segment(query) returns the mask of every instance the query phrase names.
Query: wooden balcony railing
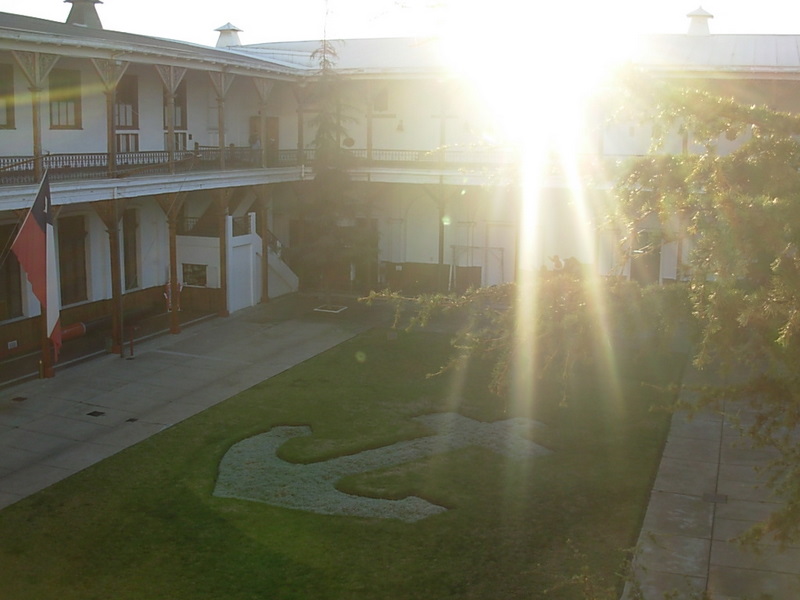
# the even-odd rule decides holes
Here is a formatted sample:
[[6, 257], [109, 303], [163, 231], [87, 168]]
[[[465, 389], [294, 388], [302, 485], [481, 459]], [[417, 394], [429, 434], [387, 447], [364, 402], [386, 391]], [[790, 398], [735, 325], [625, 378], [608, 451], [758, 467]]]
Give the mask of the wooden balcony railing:
[[[229, 170], [262, 168], [262, 150], [245, 147], [232, 147], [225, 148], [197, 146], [192, 150], [176, 151], [171, 154], [166, 151], [119, 152], [110, 167], [108, 153], [87, 153], [47, 154], [41, 157], [42, 169], [49, 170], [51, 181], [79, 180], [129, 177], [133, 176], [220, 170], [222, 165], [221, 154], [224, 153], [224, 169]], [[499, 150], [448, 149], [444, 150], [398, 150], [376, 149], [369, 154], [365, 149], [348, 150], [353, 167], [386, 166], [429, 169], [447, 167], [470, 167], [512, 165], [516, 159], [512, 152]], [[35, 156], [0, 156], [0, 185], [22, 185], [35, 183]], [[282, 149], [267, 155], [267, 168], [301, 165], [314, 166], [314, 150], [303, 151]]]

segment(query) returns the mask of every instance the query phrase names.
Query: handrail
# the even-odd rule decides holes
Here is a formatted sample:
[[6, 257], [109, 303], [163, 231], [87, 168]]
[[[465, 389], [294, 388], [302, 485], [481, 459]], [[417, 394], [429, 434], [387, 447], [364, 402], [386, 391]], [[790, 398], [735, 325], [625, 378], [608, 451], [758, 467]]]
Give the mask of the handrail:
[[[225, 170], [262, 168], [262, 149], [230, 146], [223, 148], [199, 145], [192, 149], [172, 152], [161, 151], [121, 152], [115, 154], [115, 170], [109, 174], [109, 153], [77, 153], [45, 154], [40, 157], [22, 156], [0, 156], [0, 185], [34, 184], [34, 164], [40, 159], [44, 169], [49, 169], [51, 181], [115, 178], [122, 178], [146, 174], [221, 170], [221, 153], [225, 153]], [[390, 166], [425, 168], [440, 168], [444, 165], [461, 167], [488, 166], [501, 166], [515, 164], [517, 158], [512, 152], [499, 149], [448, 148], [443, 150], [409, 150], [373, 149], [369, 153], [364, 149], [348, 149], [353, 167]], [[279, 149], [270, 153], [266, 168], [306, 165], [314, 166], [315, 150]]]
[[268, 248], [276, 255], [280, 258], [282, 258], [282, 253], [289, 248], [284, 244], [280, 240], [271, 230], [266, 230], [266, 240]]

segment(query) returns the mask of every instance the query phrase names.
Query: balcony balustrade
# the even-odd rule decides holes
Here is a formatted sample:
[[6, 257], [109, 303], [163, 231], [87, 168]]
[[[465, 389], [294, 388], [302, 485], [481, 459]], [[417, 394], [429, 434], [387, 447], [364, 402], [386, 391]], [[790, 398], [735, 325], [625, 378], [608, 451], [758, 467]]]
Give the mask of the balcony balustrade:
[[[230, 146], [222, 150], [217, 147], [196, 146], [193, 150], [174, 151], [148, 151], [116, 153], [115, 167], [110, 167], [108, 153], [87, 153], [47, 154], [41, 157], [43, 170], [48, 168], [51, 181], [106, 179], [198, 171], [216, 171], [223, 170], [261, 169], [263, 157], [260, 149]], [[383, 167], [388, 168], [432, 170], [438, 169], [489, 170], [517, 167], [519, 163], [518, 154], [510, 150], [496, 149], [472, 149], [449, 148], [442, 150], [347, 149], [351, 168]], [[34, 156], [0, 156], [0, 185], [22, 185], [35, 183]], [[586, 155], [578, 157], [576, 171], [585, 181], [608, 182], [624, 157]], [[267, 153], [266, 169], [302, 165], [314, 167], [314, 152], [312, 148], [301, 152], [295, 149], [282, 149]], [[554, 157], [547, 166], [545, 173], [555, 177], [563, 177], [567, 169]], [[220, 160], [223, 152], [225, 161]]]
[[[108, 153], [82, 153], [46, 154], [41, 157], [42, 170], [49, 170], [51, 181], [123, 178], [135, 176], [222, 170], [221, 156], [224, 152], [224, 170], [255, 169], [262, 168], [262, 149], [230, 146], [222, 150], [217, 147], [197, 146], [193, 149], [173, 152], [163, 151], [122, 152], [116, 154], [114, 165], [110, 166]], [[393, 150], [377, 149], [370, 152], [364, 149], [347, 150], [353, 167], [386, 166], [402, 168], [418, 168], [467, 167], [511, 165], [515, 160], [512, 152], [483, 150], [479, 151], [461, 150], [432, 151], [420, 150]], [[35, 158], [31, 156], [0, 156], [0, 185], [22, 185], [35, 183]], [[273, 168], [305, 165], [314, 167], [314, 150], [281, 149], [267, 153], [266, 168]]]

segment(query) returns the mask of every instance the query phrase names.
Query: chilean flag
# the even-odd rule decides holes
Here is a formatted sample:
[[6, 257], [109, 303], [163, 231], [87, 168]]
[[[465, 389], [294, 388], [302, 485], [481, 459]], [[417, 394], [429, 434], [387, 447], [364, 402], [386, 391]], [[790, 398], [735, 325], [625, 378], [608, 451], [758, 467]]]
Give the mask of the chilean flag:
[[35, 200], [18, 233], [11, 248], [26, 273], [34, 294], [41, 304], [43, 313], [46, 317], [47, 335], [52, 342], [56, 361], [62, 342], [61, 338], [59, 289], [56, 265], [55, 243], [53, 221], [51, 209], [51, 197], [48, 174], [46, 171]]

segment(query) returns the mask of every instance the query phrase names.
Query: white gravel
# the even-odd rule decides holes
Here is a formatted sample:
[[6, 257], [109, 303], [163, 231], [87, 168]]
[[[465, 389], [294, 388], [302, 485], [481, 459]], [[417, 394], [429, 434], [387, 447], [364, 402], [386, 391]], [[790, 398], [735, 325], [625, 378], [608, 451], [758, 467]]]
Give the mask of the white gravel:
[[550, 454], [549, 450], [527, 439], [526, 433], [542, 424], [531, 420], [519, 418], [489, 423], [473, 420], [454, 413], [438, 413], [415, 418], [432, 430], [435, 434], [312, 464], [292, 464], [277, 457], [277, 450], [288, 439], [311, 434], [311, 428], [304, 426], [281, 426], [235, 444], [221, 460], [214, 496], [267, 503], [271, 505], [329, 515], [342, 515], [372, 518], [390, 518], [413, 522], [448, 510], [415, 496], [397, 500], [371, 498], [346, 494], [336, 489], [336, 483], [344, 476], [363, 473], [415, 461], [436, 454], [473, 446], [482, 446], [506, 456], [513, 461]]

